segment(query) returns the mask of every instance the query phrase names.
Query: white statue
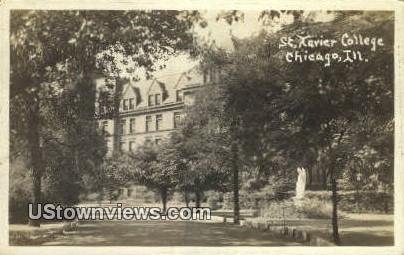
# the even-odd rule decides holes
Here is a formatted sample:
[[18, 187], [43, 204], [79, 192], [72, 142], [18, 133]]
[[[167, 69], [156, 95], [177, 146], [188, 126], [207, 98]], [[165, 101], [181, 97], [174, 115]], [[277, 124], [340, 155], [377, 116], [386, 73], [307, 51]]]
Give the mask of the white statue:
[[304, 168], [300, 167], [297, 168], [298, 176], [296, 184], [296, 193], [295, 198], [298, 199], [302, 199], [304, 198], [304, 194], [306, 185], [306, 171]]

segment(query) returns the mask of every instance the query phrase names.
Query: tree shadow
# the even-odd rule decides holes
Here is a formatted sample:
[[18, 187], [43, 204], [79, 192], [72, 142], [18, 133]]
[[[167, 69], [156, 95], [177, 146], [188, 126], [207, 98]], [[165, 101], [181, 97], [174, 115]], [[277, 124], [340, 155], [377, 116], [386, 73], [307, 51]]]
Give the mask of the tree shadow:
[[302, 245], [281, 238], [269, 232], [260, 232], [256, 230], [243, 228], [233, 225], [228, 225], [221, 223], [200, 223], [196, 222], [162, 221], [100, 221], [98, 222], [88, 222], [80, 226], [77, 233], [69, 236], [62, 236], [50, 242], [43, 243], [42, 245], [56, 245], [67, 246], [71, 245], [78, 246], [240, 246], [271, 246]]
[[348, 246], [393, 246], [394, 244], [394, 236], [391, 235], [391, 232], [385, 231], [380, 231], [376, 233], [371, 233], [345, 232], [341, 233], [341, 238], [342, 242], [341, 245]]

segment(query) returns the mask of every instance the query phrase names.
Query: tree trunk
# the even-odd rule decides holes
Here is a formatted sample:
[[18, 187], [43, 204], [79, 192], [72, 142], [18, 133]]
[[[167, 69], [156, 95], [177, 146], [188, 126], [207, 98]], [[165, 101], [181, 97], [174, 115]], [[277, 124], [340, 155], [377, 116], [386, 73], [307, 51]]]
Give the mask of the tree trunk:
[[[33, 205], [33, 214], [36, 215], [38, 214], [38, 204], [42, 203], [41, 202], [41, 181], [42, 175], [40, 172], [40, 171], [41, 170], [37, 171], [35, 166], [33, 169], [33, 197], [32, 201]], [[31, 219], [29, 219], [29, 225], [32, 226], [36, 227], [40, 227], [40, 219], [35, 220]]]
[[309, 179], [308, 181], [308, 185], [305, 186], [309, 188], [306, 189], [312, 189], [313, 185], [313, 171], [312, 167], [308, 167], [307, 169], [306, 167], [308, 174]]
[[200, 190], [196, 190], [198, 191], [195, 191], [195, 195], [196, 199], [195, 207], [199, 208], [200, 206], [201, 208], [202, 193]]
[[120, 146], [121, 138], [123, 134], [121, 134], [120, 126], [120, 122], [121, 120], [119, 112], [121, 99], [123, 91], [123, 83], [120, 79], [116, 82], [115, 93], [114, 91], [113, 114], [113, 155], [118, 155], [120, 152]]
[[322, 188], [325, 190], [328, 190], [328, 184], [327, 186], [328, 181], [327, 178], [328, 180], [327, 175], [328, 177], [327, 171], [322, 163], [320, 166], [322, 168], [321, 171], [322, 184]]
[[161, 191], [161, 196], [163, 208], [163, 214], [165, 214], [167, 209], [167, 204], [168, 190], [165, 188], [161, 188], [160, 193]]
[[[28, 118], [28, 140], [31, 159], [32, 174], [33, 186], [33, 195], [32, 200], [34, 211], [34, 213], [37, 213], [38, 205], [41, 201], [41, 181], [43, 172], [42, 155], [41, 147], [40, 142], [40, 128], [39, 105], [39, 99], [35, 100], [32, 100], [32, 103]], [[29, 219], [29, 225], [33, 226], [40, 227], [40, 220], [33, 220]]]
[[239, 176], [238, 157], [237, 144], [234, 140], [231, 145], [232, 160], [233, 180], [233, 199], [234, 207], [233, 211], [234, 215], [234, 224], [239, 224], [240, 222], [240, 215], [239, 194]]
[[335, 244], [339, 245], [340, 243], [340, 239], [338, 227], [338, 203], [337, 184], [337, 180], [336, 176], [335, 169], [329, 169], [332, 171], [331, 174], [331, 178], [332, 198], [332, 227], [333, 239], [335, 243]]
[[187, 190], [185, 190], [184, 193], [184, 198], [186, 206], [187, 207], [189, 207], [189, 201], [190, 203], [189, 199], [189, 195]]

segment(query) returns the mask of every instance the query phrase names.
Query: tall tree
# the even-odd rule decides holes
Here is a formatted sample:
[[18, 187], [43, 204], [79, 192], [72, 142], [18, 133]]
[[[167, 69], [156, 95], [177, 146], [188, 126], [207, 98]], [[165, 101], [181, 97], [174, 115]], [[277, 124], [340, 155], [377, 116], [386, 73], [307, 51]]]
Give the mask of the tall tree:
[[[340, 38], [347, 30], [351, 34], [371, 35], [372, 37], [383, 38], [383, 46], [374, 51], [370, 50], [369, 46], [359, 45], [352, 46], [351, 50], [366, 52], [367, 61], [360, 62], [336, 63], [330, 67], [325, 67], [323, 63], [313, 63], [307, 62], [303, 64], [282, 62], [278, 61], [280, 69], [287, 75], [287, 91], [282, 99], [285, 106], [283, 113], [285, 119], [297, 128], [285, 141], [301, 141], [301, 144], [315, 149], [314, 152], [322, 150], [327, 156], [332, 192], [333, 213], [332, 221], [334, 242], [340, 243], [338, 231], [338, 181], [344, 168], [356, 152], [373, 142], [369, 135], [373, 132], [366, 127], [367, 120], [371, 120], [377, 126], [384, 127], [393, 120], [393, 23], [393, 17], [391, 13], [385, 12], [368, 12], [364, 13], [357, 13], [328, 22], [315, 25], [302, 25], [292, 31], [286, 28], [273, 38], [278, 42], [282, 36], [307, 35], [321, 35], [328, 38]], [[288, 49], [277, 49], [274, 45], [271, 58], [283, 58]], [[309, 54], [319, 52], [324, 55], [330, 50], [322, 47], [321, 49], [307, 49]], [[341, 53], [346, 49], [339, 43], [332, 49]], [[307, 155], [304, 148], [297, 148], [296, 154]], [[337, 29], [341, 24], [346, 24], [343, 30]], [[392, 153], [392, 145], [388, 151]], [[379, 149], [379, 153], [386, 153]]]
[[132, 177], [134, 181], [158, 192], [161, 197], [163, 212], [166, 212], [168, 199], [170, 192], [172, 192], [178, 182], [178, 170], [175, 161], [171, 155], [173, 152], [173, 148], [169, 146], [164, 146], [164, 144], [157, 149], [156, 146], [150, 144], [146, 144], [140, 147], [133, 153], [129, 154], [131, 161], [130, 159]]
[[[218, 128], [216, 120], [212, 113], [215, 111], [211, 108], [218, 106], [208, 105], [220, 103], [210, 96], [214, 94], [215, 88], [209, 87], [201, 89], [196, 95], [195, 102], [192, 106], [187, 107], [186, 116], [179, 131], [171, 135], [168, 146], [174, 148], [173, 153], [170, 155], [177, 166], [179, 173], [179, 178], [178, 182], [181, 189], [185, 192], [194, 192], [196, 200], [196, 207], [200, 207], [203, 197], [203, 192], [210, 189], [221, 190], [226, 190], [226, 182], [228, 178], [228, 161], [225, 157], [229, 155], [229, 150], [222, 133], [218, 132]], [[218, 141], [225, 141], [221, 143]]]
[[[156, 61], [188, 46], [192, 41], [192, 37], [189, 31], [192, 25], [199, 17], [197, 12], [162, 11], [12, 11], [11, 16], [10, 38], [11, 46], [10, 54], [11, 60], [10, 99], [24, 101], [27, 107], [22, 109], [26, 117], [16, 120], [26, 122], [27, 132], [18, 132], [25, 135], [30, 150], [33, 181], [33, 201], [35, 205], [41, 202], [41, 184], [44, 168], [41, 131], [43, 117], [40, 110], [44, 101], [48, 96], [49, 89], [56, 92], [68, 84], [75, 86], [78, 94], [78, 103], [81, 107], [79, 117], [86, 121], [93, 121], [94, 109], [94, 85], [91, 77], [98, 67], [126, 65], [130, 60], [137, 68], [144, 68], [148, 73], [154, 70]], [[107, 54], [110, 48], [114, 49], [113, 53], [122, 53], [124, 58], [119, 64], [112, 54]], [[39, 221], [34, 221], [33, 225], [39, 226]]]
[[[393, 118], [393, 15], [389, 12], [336, 12], [332, 21], [315, 23], [301, 17], [308, 16], [296, 11], [295, 22], [272, 34], [264, 32], [257, 37], [249, 40], [234, 40], [235, 52], [218, 58], [225, 62], [223, 83], [232, 86], [227, 86], [226, 111], [230, 123], [237, 115], [239, 128], [234, 129], [239, 135], [243, 155], [258, 156], [258, 162], [265, 166], [265, 157], [269, 159], [275, 155], [282, 155], [292, 167], [300, 164], [307, 167], [312, 166], [319, 157], [326, 161], [331, 183], [333, 208], [332, 222], [334, 242], [339, 243], [338, 224], [338, 182], [341, 172], [356, 152], [370, 146], [380, 155], [391, 158], [392, 152], [391, 135], [392, 129], [386, 127], [391, 126]], [[291, 63], [284, 58], [286, 54], [297, 50], [292, 47], [279, 47], [281, 41], [290, 38], [297, 43], [300, 37], [309, 35], [315, 38], [332, 38], [339, 40], [346, 31], [351, 35], [370, 35], [377, 38], [383, 38], [383, 45], [376, 50], [371, 50], [369, 45], [352, 45], [350, 50], [366, 52], [367, 61], [350, 61], [331, 63], [330, 67], [325, 66], [324, 62], [307, 61], [303, 63]], [[390, 145], [383, 149], [378, 146], [381, 142], [369, 138], [375, 133], [368, 127], [369, 119], [376, 130], [384, 130], [383, 143]], [[305, 54], [330, 54], [330, 47], [306, 47], [299, 52]], [[346, 48], [339, 42], [331, 50], [343, 55]], [[270, 18], [279, 17], [274, 12], [262, 13]]]

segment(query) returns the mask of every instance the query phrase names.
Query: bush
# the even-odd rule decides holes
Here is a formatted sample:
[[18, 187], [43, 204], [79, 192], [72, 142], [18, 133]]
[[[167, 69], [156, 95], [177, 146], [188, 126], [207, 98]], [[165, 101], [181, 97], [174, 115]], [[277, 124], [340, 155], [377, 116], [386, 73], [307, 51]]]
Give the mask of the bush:
[[340, 200], [339, 204], [341, 209], [348, 212], [361, 213], [394, 213], [394, 195], [382, 192], [366, 191], [357, 193], [353, 191], [351, 192], [345, 192], [340, 195]]
[[10, 177], [9, 200], [9, 223], [11, 224], [18, 223], [23, 224], [28, 223], [28, 203], [31, 202], [32, 186], [32, 181], [29, 170], [23, 161], [15, 161], [10, 164]]
[[80, 201], [84, 201], [93, 202], [97, 201], [97, 202], [102, 200], [102, 194], [97, 192], [92, 192], [94, 193], [84, 194], [79, 197]]
[[277, 176], [272, 176], [265, 180], [257, 180], [254, 178], [247, 180], [242, 185], [240, 192], [240, 207], [244, 209], [255, 209], [260, 208], [266, 205], [275, 201], [281, 201], [289, 198], [293, 195], [292, 191], [294, 187], [294, 185], [291, 181], [284, 177], [279, 175], [275, 175]]
[[185, 201], [184, 197], [184, 193], [183, 192], [179, 192], [177, 191], [173, 193], [172, 198], [171, 197], [172, 202], [177, 203], [184, 203]]
[[[324, 200], [317, 198], [306, 198], [302, 200], [302, 204], [298, 209], [306, 218], [323, 219], [330, 219], [332, 215], [332, 204], [330, 201]], [[338, 214], [341, 215], [341, 213]]]
[[275, 201], [271, 202], [265, 206], [260, 209], [260, 216], [267, 218], [276, 219], [289, 219], [304, 218], [323, 219], [327, 219], [331, 218], [332, 214], [332, 205], [330, 201], [323, 200], [316, 198], [305, 198], [300, 201], [300, 204], [295, 204], [295, 201], [293, 199], [289, 199], [281, 201]]
[[264, 206], [260, 209], [259, 214], [261, 217], [273, 219], [289, 219], [302, 218], [303, 216], [296, 207], [293, 201], [291, 200], [285, 200], [283, 201], [274, 201]]
[[222, 207], [220, 202], [223, 201], [223, 194], [219, 192], [215, 191], [207, 191], [206, 193], [205, 191], [205, 196], [207, 199], [208, 206], [213, 210], [214, 210], [218, 209]]
[[[338, 193], [339, 203], [339, 209], [346, 212], [359, 213], [393, 213], [394, 209], [394, 198], [392, 194], [382, 192], [370, 191], [343, 191]], [[330, 202], [332, 197], [331, 191], [307, 191], [305, 194], [305, 198], [310, 199], [317, 199], [322, 201], [326, 201]]]

